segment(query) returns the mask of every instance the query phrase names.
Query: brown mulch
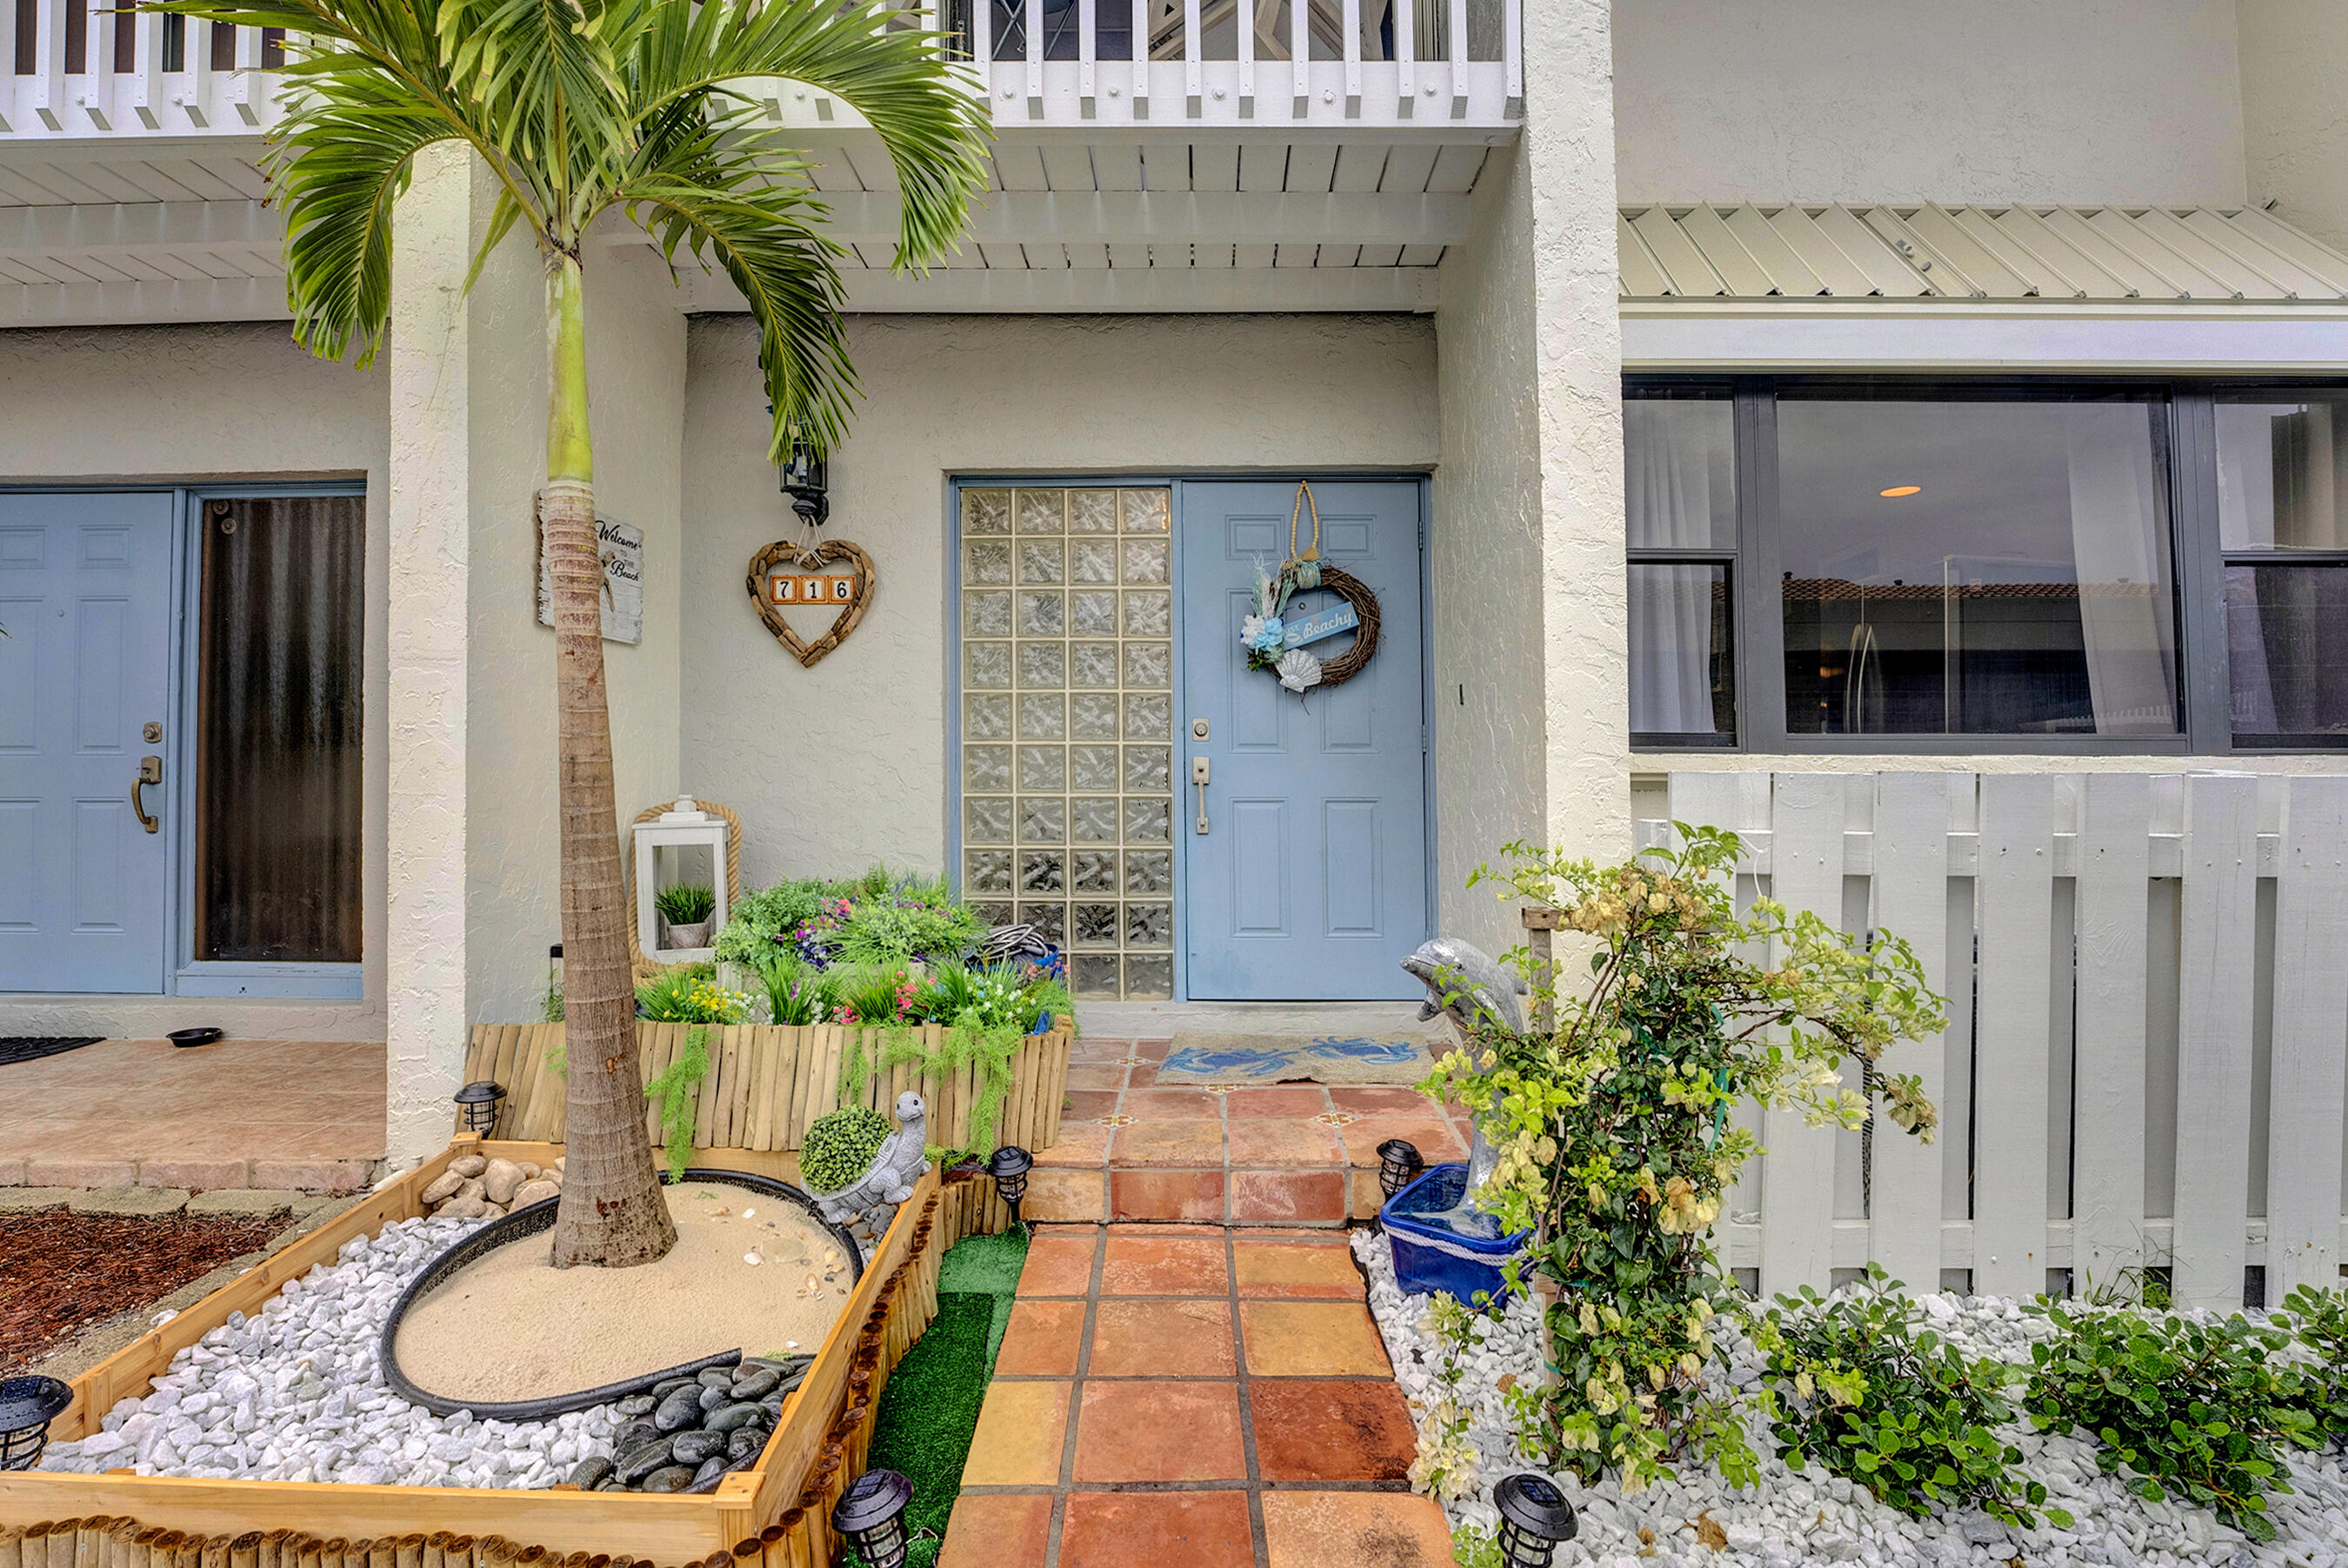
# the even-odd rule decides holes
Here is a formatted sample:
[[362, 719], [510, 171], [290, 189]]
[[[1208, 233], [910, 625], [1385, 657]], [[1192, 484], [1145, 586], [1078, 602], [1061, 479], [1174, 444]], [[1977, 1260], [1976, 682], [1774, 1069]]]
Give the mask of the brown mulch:
[[82, 1330], [122, 1313], [150, 1305], [227, 1262], [264, 1247], [285, 1222], [283, 1217], [200, 1217], [138, 1218], [84, 1215], [56, 1210], [0, 1216], [0, 1376], [19, 1369], [62, 1346]]

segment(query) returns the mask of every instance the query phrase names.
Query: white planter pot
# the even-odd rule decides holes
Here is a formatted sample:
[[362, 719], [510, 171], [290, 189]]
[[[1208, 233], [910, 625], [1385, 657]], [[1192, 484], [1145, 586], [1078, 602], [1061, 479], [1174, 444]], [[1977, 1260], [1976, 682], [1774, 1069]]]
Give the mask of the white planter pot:
[[710, 946], [712, 921], [704, 921], [689, 924], [667, 924], [667, 949], [673, 951], [701, 949]]

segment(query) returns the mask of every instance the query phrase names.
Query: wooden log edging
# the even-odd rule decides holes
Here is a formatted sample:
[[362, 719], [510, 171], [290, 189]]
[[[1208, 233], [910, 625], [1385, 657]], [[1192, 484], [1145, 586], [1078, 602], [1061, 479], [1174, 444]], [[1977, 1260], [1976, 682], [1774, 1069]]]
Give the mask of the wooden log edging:
[[[38, 1523], [26, 1527], [0, 1526], [0, 1568], [671, 1568], [643, 1557], [577, 1552], [565, 1555], [493, 1534], [478, 1538], [442, 1531], [358, 1539], [326, 1538], [284, 1530], [204, 1535], [141, 1525], [135, 1518], [96, 1516]], [[674, 1568], [757, 1568], [761, 1538], [754, 1537], [732, 1550], [677, 1564]]]

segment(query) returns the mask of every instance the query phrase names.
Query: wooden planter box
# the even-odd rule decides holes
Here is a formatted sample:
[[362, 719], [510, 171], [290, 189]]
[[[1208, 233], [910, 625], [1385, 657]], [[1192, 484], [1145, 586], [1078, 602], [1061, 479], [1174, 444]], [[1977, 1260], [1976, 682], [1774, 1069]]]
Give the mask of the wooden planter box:
[[[726, 1475], [713, 1493], [695, 1495], [384, 1486], [23, 1471], [0, 1473], [0, 1568], [50, 1568], [63, 1542], [32, 1528], [55, 1522], [107, 1522], [104, 1542], [67, 1553], [64, 1568], [504, 1568], [518, 1552], [531, 1568], [576, 1553], [694, 1564], [717, 1554], [786, 1568], [811, 1568], [832, 1559], [829, 1509], [862, 1468], [879, 1397], [891, 1370], [935, 1315], [938, 1263], [946, 1248], [1002, 1210], [986, 1181], [943, 1181], [933, 1169], [900, 1210], [755, 1466]], [[286, 1281], [335, 1258], [343, 1243], [423, 1212], [419, 1193], [456, 1156], [472, 1152], [544, 1163], [562, 1151], [551, 1142], [461, 1140], [72, 1381], [76, 1400], [51, 1428], [53, 1439], [84, 1438], [119, 1399], [144, 1392], [177, 1353], [239, 1311], [253, 1315]], [[121, 1528], [180, 1532], [186, 1539], [132, 1546]], [[749, 1170], [715, 1150], [707, 1164]], [[275, 1532], [264, 1542], [239, 1540], [250, 1532]]]
[[[886, 1035], [877, 1026], [745, 1025], [704, 1026], [711, 1070], [703, 1081], [696, 1116], [696, 1147], [776, 1156], [799, 1149], [809, 1122], [839, 1106], [840, 1065], [851, 1038], [859, 1041], [868, 1061], [878, 1060]], [[508, 1088], [494, 1137], [558, 1142], [563, 1134], [565, 1081], [549, 1066], [549, 1055], [565, 1039], [563, 1024], [474, 1026], [467, 1055], [465, 1078], [493, 1080]], [[1004, 1099], [990, 1147], [1012, 1143], [1037, 1152], [1056, 1141], [1074, 1032], [1064, 1028], [1024, 1039], [1010, 1061], [1012, 1083]], [[886, 1111], [905, 1088], [921, 1092], [928, 1106], [930, 1143], [950, 1148], [966, 1147], [970, 1114], [983, 1085], [974, 1066], [935, 1076], [901, 1066], [870, 1074], [859, 1104]], [[685, 1049], [692, 1025], [639, 1023], [643, 1073], [648, 1082]], [[942, 1026], [930, 1024], [914, 1032], [932, 1055], [942, 1041]], [[656, 1149], [663, 1140], [656, 1106], [647, 1105], [647, 1130]], [[768, 1173], [785, 1167], [771, 1163], [736, 1166]]]

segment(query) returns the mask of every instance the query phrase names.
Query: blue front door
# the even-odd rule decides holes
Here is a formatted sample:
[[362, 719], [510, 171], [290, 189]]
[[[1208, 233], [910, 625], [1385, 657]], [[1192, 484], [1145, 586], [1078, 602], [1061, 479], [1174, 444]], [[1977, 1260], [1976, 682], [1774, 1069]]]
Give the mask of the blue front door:
[[170, 756], [161, 739], [168, 718], [173, 497], [168, 493], [0, 494], [0, 991], [160, 993], [163, 987], [169, 871], [165, 781], [139, 789], [146, 826], [132, 799], [144, 758]]
[[[1313, 483], [1322, 527], [1322, 557], [1364, 581], [1377, 597], [1381, 625], [1377, 651], [1363, 670], [1343, 685], [1292, 694], [1268, 674], [1249, 669], [1238, 634], [1252, 606], [1257, 567], [1274, 573], [1288, 555], [1294, 481], [1189, 482], [1180, 489], [1185, 686], [1177, 735], [1178, 839], [1187, 853], [1187, 995], [1200, 1000], [1320, 1000], [1406, 998], [1419, 992], [1397, 965], [1429, 934], [1420, 572], [1421, 486], [1409, 480]], [[1338, 603], [1332, 593], [1298, 594], [1290, 618]], [[1352, 643], [1343, 632], [1311, 649], [1334, 658]], [[1299, 548], [1310, 541], [1309, 516], [1299, 528]], [[1202, 792], [1194, 780], [1202, 760], [1208, 779]]]

